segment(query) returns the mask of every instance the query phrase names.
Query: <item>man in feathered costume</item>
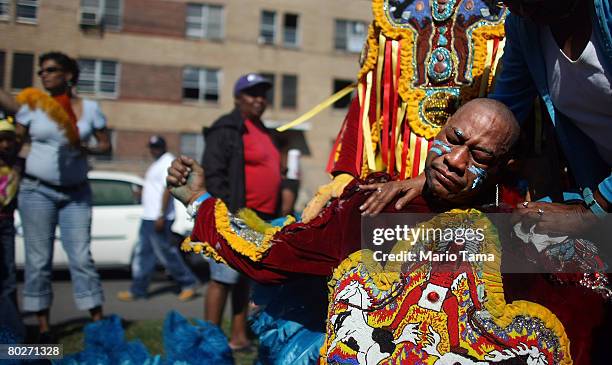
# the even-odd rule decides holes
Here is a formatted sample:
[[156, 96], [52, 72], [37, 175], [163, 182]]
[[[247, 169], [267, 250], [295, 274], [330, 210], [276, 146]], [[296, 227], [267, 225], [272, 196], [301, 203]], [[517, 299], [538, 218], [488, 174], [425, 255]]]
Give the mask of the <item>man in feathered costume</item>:
[[[599, 267], [586, 267], [579, 270], [599, 270], [594, 277], [603, 279], [593, 285], [569, 278], [568, 285], [555, 286], [534, 275], [524, 282], [521, 277], [502, 275], [500, 235], [492, 221], [479, 211], [452, 208], [477, 206], [492, 198], [496, 175], [508, 161], [510, 149], [518, 134], [518, 125], [510, 111], [499, 103], [484, 98], [469, 102], [458, 110], [435, 139], [425, 162], [426, 182], [423, 194], [401, 209], [405, 213], [442, 213], [419, 223], [425, 228], [482, 230], [484, 239], [469, 239], [462, 248], [473, 254], [484, 254], [493, 259], [470, 261], [450, 259], [447, 265], [421, 259], [402, 267], [395, 261], [381, 267], [370, 250], [361, 250], [359, 206], [380, 192], [364, 189], [362, 184], [383, 183], [389, 175], [377, 174], [349, 183], [342, 193], [311, 222], [289, 224], [282, 228], [269, 226], [246, 212], [231, 214], [222, 202], [205, 193], [204, 173], [194, 160], [185, 157], [175, 160], [169, 172], [168, 185], [174, 187], [173, 194], [189, 207], [196, 220], [191, 243], [185, 243], [186, 247], [229, 264], [261, 283], [285, 283], [311, 275], [323, 277], [333, 273], [325, 341], [320, 352], [322, 362], [372, 364], [405, 360], [409, 362], [477, 364], [507, 364], [525, 361], [529, 364], [571, 364], [569, 337], [580, 339], [571, 345], [578, 351], [589, 351], [592, 339], [583, 335], [602, 324], [602, 298], [610, 295], [606, 276]], [[455, 252], [458, 241], [439, 237], [398, 243], [392, 252]], [[283, 323], [267, 329], [266, 335], [280, 340], [295, 336], [300, 325]], [[307, 353], [300, 345], [314, 345], [297, 335], [287, 355], [270, 362], [309, 359], [291, 357]], [[312, 308], [305, 302], [280, 313], [280, 319], [295, 318], [293, 309], [304, 315]], [[318, 293], [302, 287], [295, 295], [309, 301]], [[577, 248], [583, 243], [570, 241], [562, 243]], [[389, 213], [396, 211], [394, 205], [387, 205], [383, 211]], [[575, 310], [582, 307], [590, 310], [582, 315]], [[295, 297], [281, 296], [280, 301], [295, 300]], [[567, 262], [579, 262], [575, 253]]]
[[[246, 213], [234, 216], [206, 194], [188, 198], [175, 191], [179, 199], [192, 203], [191, 209], [197, 220], [193, 237], [199, 241], [184, 246], [230, 264], [262, 283], [277, 283], [295, 280], [306, 274], [325, 276], [333, 273], [325, 341], [320, 353], [320, 362], [373, 364], [402, 361], [411, 362], [477, 364], [526, 362], [530, 364], [571, 363], [568, 340], [562, 324], [550, 310], [533, 303], [505, 303], [499, 263], [487, 266], [465, 265], [452, 272], [437, 272], [432, 264], [412, 266], [410, 270], [385, 273], [363, 260], [368, 253], [360, 251], [359, 231], [355, 226], [360, 210], [366, 214], [400, 211], [429, 212], [432, 207], [418, 198], [423, 192], [425, 160], [456, 154], [456, 149], [443, 138], [434, 139], [458, 108], [474, 98], [486, 96], [491, 89], [497, 65], [503, 50], [505, 9], [490, 1], [431, 0], [427, 1], [373, 0], [373, 11], [375, 16], [362, 57], [362, 67], [358, 76], [357, 96], [353, 100], [331, 154], [328, 169], [335, 179], [319, 190], [304, 212], [303, 222], [282, 229], [269, 226]], [[270, 363], [306, 363], [313, 358], [301, 356], [308, 350], [286, 347], [277, 354], [268, 353]], [[481, 199], [490, 178], [485, 170], [470, 166], [470, 182], [464, 188], [480, 194], [469, 199]], [[175, 186], [193, 184], [196, 167], [186, 160], [179, 160], [174, 170]], [[477, 247], [477, 252], [500, 252], [493, 232], [488, 232], [487, 245]], [[469, 212], [457, 212], [448, 219], [482, 222], [482, 218]], [[285, 325], [283, 336], [297, 338], [305, 334]], [[300, 296], [319, 297], [302, 286]], [[296, 307], [280, 309], [286, 316]], [[523, 333], [521, 328], [531, 328], [532, 332]], [[480, 131], [488, 128], [480, 121]]]

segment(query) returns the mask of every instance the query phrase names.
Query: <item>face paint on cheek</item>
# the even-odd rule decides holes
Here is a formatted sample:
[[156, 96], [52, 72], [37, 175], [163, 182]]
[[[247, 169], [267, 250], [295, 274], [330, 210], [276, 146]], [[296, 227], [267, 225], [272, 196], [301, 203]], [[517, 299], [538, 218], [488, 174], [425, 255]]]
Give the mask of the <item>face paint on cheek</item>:
[[[434, 140], [433, 143], [434, 146], [438, 146], [444, 150], [446, 154], [451, 152], [451, 150], [450, 146], [443, 142], [439, 140]], [[438, 154], [441, 155], [442, 155], [442, 151], [438, 148], [436, 149], [441, 152]], [[433, 150], [433, 149], [434, 148], [430, 149]]]
[[432, 152], [438, 155], [438, 156], [442, 156], [443, 154], [443, 153], [440, 149], [436, 147], [432, 147], [431, 149], [430, 147], [430, 152]]
[[486, 172], [484, 169], [474, 166], [469, 166], [468, 171], [472, 172], [476, 177], [471, 186], [471, 190], [475, 189], [483, 183], [486, 176]]

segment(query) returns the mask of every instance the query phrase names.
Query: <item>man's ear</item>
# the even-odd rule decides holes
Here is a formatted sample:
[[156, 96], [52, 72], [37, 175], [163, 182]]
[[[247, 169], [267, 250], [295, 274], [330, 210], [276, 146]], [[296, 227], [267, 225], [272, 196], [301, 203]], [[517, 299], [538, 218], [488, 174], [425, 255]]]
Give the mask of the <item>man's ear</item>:
[[504, 167], [504, 171], [505, 170], [512, 173], [516, 173], [520, 172], [521, 164], [519, 160], [514, 158], [509, 158], [506, 162], [503, 167]]
[[504, 161], [501, 161], [497, 164], [491, 167], [487, 172], [489, 179], [488, 178], [490, 184], [498, 183], [504, 181], [505, 178], [509, 176], [517, 176], [521, 168], [520, 164], [520, 160], [514, 158], [510, 158]]

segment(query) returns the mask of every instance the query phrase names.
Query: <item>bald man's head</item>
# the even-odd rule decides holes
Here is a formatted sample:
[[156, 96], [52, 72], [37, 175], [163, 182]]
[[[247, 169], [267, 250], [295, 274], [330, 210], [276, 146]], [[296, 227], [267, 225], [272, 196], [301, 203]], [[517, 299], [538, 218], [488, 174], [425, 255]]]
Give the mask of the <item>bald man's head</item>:
[[448, 121], [443, 129], [434, 140], [434, 144], [428, 155], [425, 168], [428, 189], [436, 196], [441, 199], [456, 203], [467, 203], [490, 182], [489, 177], [497, 173], [501, 165], [506, 163], [512, 147], [519, 137], [520, 130], [517, 122], [512, 112], [502, 103], [489, 99], [475, 99], [462, 106]]

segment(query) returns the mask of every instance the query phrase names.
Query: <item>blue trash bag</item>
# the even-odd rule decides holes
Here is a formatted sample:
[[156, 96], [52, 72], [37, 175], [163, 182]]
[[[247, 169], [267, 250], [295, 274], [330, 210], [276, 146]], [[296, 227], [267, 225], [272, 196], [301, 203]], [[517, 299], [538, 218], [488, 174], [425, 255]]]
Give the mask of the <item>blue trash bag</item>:
[[21, 343], [25, 336], [26, 331], [20, 314], [12, 298], [8, 295], [0, 296], [0, 327], [4, 327], [3, 331], [4, 335], [11, 334], [12, 342], [0, 342], [3, 344], [14, 344]]
[[[21, 344], [23, 340], [21, 334], [16, 332], [14, 327], [4, 325], [0, 325], [0, 344], [10, 345], [13, 344]], [[45, 359], [4, 359], [0, 360], [0, 364], [5, 365], [48, 365], [49, 361]]]
[[[0, 325], [0, 344], [17, 344], [21, 342], [20, 337], [15, 333], [13, 329], [7, 326]], [[22, 360], [1, 360], [0, 363], [10, 365], [18, 365], [22, 364]]]
[[252, 332], [258, 336], [259, 340], [258, 359], [257, 364], [287, 365], [308, 365], [317, 363], [320, 350], [325, 340], [325, 322], [327, 310], [326, 278], [310, 277], [304, 277], [282, 285], [273, 286], [255, 285], [253, 301], [262, 309], [250, 318]]
[[206, 321], [195, 319], [195, 325], [193, 325], [185, 318], [176, 311], [170, 311], [164, 321], [163, 332], [164, 349], [166, 356], [166, 365], [185, 365], [200, 364], [223, 365], [233, 365], [234, 361], [233, 356], [226, 337], [218, 326]]
[[135, 365], [150, 364], [154, 363], [148, 351], [144, 345], [140, 340], [136, 340], [129, 342], [125, 341], [124, 331], [121, 324], [121, 320], [117, 315], [113, 315], [105, 319], [86, 325], [84, 329], [84, 335], [85, 349], [81, 352], [65, 356], [62, 360], [58, 360], [55, 364], [68, 365], [113, 365], [117, 364], [126, 365]]
[[21, 338], [15, 333], [13, 329], [7, 326], [4, 326], [0, 325], [0, 344], [17, 344], [21, 342]]
[[302, 324], [297, 322], [275, 318], [263, 310], [252, 319], [251, 329], [258, 335], [260, 343], [257, 364], [292, 365], [301, 365], [316, 364], [319, 357], [319, 353], [324, 341], [325, 336], [323, 332], [310, 330]]

